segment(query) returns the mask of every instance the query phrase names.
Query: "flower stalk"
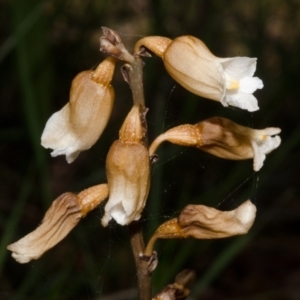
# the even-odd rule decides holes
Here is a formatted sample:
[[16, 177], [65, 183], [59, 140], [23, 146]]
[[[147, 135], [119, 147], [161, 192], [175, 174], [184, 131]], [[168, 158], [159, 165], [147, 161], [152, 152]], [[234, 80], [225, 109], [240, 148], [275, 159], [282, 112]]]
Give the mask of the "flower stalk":
[[[42, 135], [42, 146], [53, 149], [52, 156], [65, 155], [68, 163], [73, 162], [81, 152], [94, 145], [107, 125], [114, 103], [114, 90], [111, 84], [117, 61], [124, 63], [121, 69], [124, 79], [131, 87], [133, 104], [119, 131], [119, 137], [111, 146], [107, 154], [106, 163], [107, 184], [101, 184], [87, 188], [78, 194], [64, 193], [54, 200], [41, 223], [35, 230], [16, 242], [8, 246], [14, 258], [22, 264], [38, 258], [64, 238], [87, 214], [107, 198], [101, 223], [104, 227], [114, 220], [117, 224], [128, 227], [130, 242], [137, 272], [138, 295], [140, 300], [151, 300], [151, 275], [158, 263], [157, 252], [153, 251], [156, 239], [184, 239], [188, 238], [205, 239], [214, 239], [246, 234], [253, 225], [256, 215], [256, 207], [249, 199], [232, 211], [221, 211], [211, 207], [195, 204], [186, 205], [177, 218], [170, 219], [159, 226], [145, 247], [141, 218], [147, 200], [150, 187], [150, 167], [156, 156], [155, 152], [162, 142], [167, 141], [180, 146], [197, 148], [221, 158], [234, 160], [253, 159], [253, 167], [256, 172], [262, 167], [267, 154], [280, 145], [279, 128], [273, 127], [257, 130], [239, 125], [225, 118], [215, 117], [193, 124], [186, 124], [174, 127], [161, 134], [148, 146], [146, 112], [143, 83], [143, 62], [141, 57], [151, 56], [150, 52], [160, 57], [171, 77], [189, 91], [203, 97], [220, 102], [224, 106], [234, 106], [251, 111], [258, 110], [257, 99], [251, 94], [264, 86], [258, 77], [253, 77], [256, 67], [256, 58], [239, 57], [229, 58], [221, 58], [214, 56], [202, 41], [192, 36], [181, 36], [173, 40], [164, 37], [152, 36], [143, 38], [136, 43], [133, 55], [127, 50], [118, 34], [109, 28], [103, 27], [103, 35], [100, 39], [100, 50], [109, 56], [93, 71], [85, 71], [78, 74], [72, 82], [69, 102], [59, 111], [51, 116]], [[167, 300], [186, 299], [189, 293], [189, 286], [195, 276], [194, 271], [186, 270], [178, 274], [174, 283], [166, 286], [153, 300]]]
[[[140, 221], [136, 221], [129, 224], [129, 229], [130, 241], [135, 263], [137, 271], [137, 281], [139, 300], [151, 300], [151, 275], [148, 274], [148, 262], [142, 259], [141, 258], [145, 250], [144, 238], [143, 236], [142, 225]], [[133, 100], [133, 105], [141, 105], [141, 107], [145, 109], [145, 102], [143, 84], [143, 61], [139, 56], [135, 56], [134, 62], [133, 62], [128, 70], [128, 73]], [[144, 143], [147, 144], [147, 133], [144, 133]]]

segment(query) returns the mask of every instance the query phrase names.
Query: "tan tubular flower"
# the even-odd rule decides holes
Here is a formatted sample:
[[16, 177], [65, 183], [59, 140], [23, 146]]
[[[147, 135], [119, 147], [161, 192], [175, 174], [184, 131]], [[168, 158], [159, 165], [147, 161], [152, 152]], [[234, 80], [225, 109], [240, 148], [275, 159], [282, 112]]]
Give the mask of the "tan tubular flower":
[[233, 236], [246, 234], [253, 225], [256, 215], [256, 206], [249, 200], [248, 200], [234, 210], [230, 211], [220, 211], [216, 209], [202, 205], [189, 205], [184, 208], [179, 217], [178, 220], [179, 225], [182, 229], [185, 237], [191, 237], [199, 239], [206, 239], [223, 238]]
[[263, 82], [258, 78], [253, 76], [256, 69], [256, 58], [241, 57], [227, 58], [221, 58], [214, 56], [202, 41], [192, 36], [181, 36], [170, 42], [161, 42], [167, 38], [157, 37], [147, 37], [140, 40], [135, 47], [135, 51], [144, 46], [162, 58], [165, 66], [172, 78], [185, 88], [191, 92], [202, 97], [221, 102], [223, 106], [234, 106], [251, 111], [258, 110], [257, 100], [252, 94], [258, 89], [263, 88]]
[[133, 221], [138, 220], [140, 217], [148, 195], [150, 183], [150, 168], [149, 155], [146, 147], [142, 143], [143, 133], [140, 106], [135, 104], [125, 120], [121, 128], [119, 136], [119, 140], [115, 141], [109, 150], [106, 161], [106, 165], [107, 177], [110, 194], [109, 199], [105, 207], [105, 214], [102, 219], [102, 225], [107, 226], [108, 222], [113, 218], [119, 225], [127, 225]]
[[110, 85], [115, 67], [115, 60], [110, 57], [99, 64], [95, 71], [84, 71], [78, 74], [72, 82], [70, 93], [70, 101], [59, 111], [53, 114], [47, 122], [41, 138], [41, 143], [43, 147], [53, 149], [52, 156], [65, 155], [68, 163], [72, 162], [77, 158], [81, 151], [87, 150], [94, 145], [99, 138], [106, 126], [110, 117], [114, 101], [114, 91], [112, 86]]
[[253, 158], [253, 167], [254, 171], [259, 171], [262, 166], [267, 154], [278, 147], [281, 143], [281, 139], [277, 134], [281, 133], [281, 128], [275, 128], [271, 127], [260, 130], [253, 129], [239, 125], [228, 119], [218, 117], [214, 117], [198, 124], [202, 127], [203, 146], [200, 149], [222, 158], [237, 160], [241, 160], [249, 158]]
[[188, 205], [183, 209], [178, 218], [171, 219], [159, 226], [149, 241], [144, 253], [145, 256], [151, 256], [155, 242], [158, 238], [167, 239], [182, 238], [213, 239], [222, 238], [245, 234], [249, 231], [253, 224], [256, 216], [256, 206], [249, 200], [248, 200], [234, 210], [230, 211], [220, 211], [214, 208], [201, 205]]
[[68, 192], [61, 195], [54, 201], [46, 213], [39, 227], [18, 241], [8, 246], [7, 249], [13, 252], [12, 255], [19, 263], [26, 263], [32, 260], [37, 259], [67, 236], [67, 235], [78, 223], [86, 214], [100, 204], [108, 195], [108, 191], [107, 184], [102, 184], [86, 189], [77, 195]]
[[232, 160], [241, 160], [254, 158], [253, 167], [257, 172], [262, 166], [267, 154], [278, 147], [282, 141], [278, 135], [282, 131], [278, 128], [268, 128], [260, 130], [253, 129], [239, 125], [228, 119], [219, 117], [214, 117], [193, 125], [187, 124], [172, 128], [156, 138], [149, 148], [149, 153], [152, 157], [158, 146], [164, 141], [168, 141], [172, 143], [184, 146], [189, 146], [196, 147], [204, 151], [219, 157]]

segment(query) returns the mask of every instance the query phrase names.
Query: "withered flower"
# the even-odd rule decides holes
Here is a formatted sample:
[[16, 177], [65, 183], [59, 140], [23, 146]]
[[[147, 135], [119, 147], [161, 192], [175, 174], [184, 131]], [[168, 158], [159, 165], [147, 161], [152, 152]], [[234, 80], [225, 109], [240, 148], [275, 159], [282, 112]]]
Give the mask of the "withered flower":
[[110, 194], [109, 199], [105, 207], [105, 214], [102, 219], [102, 225], [107, 226], [108, 222], [113, 218], [119, 225], [127, 225], [133, 221], [138, 220], [145, 205], [146, 199], [148, 195], [150, 183], [150, 166], [148, 150], [142, 143], [144, 131], [141, 119], [141, 109], [139, 105], [134, 105], [125, 120], [120, 130], [119, 136], [119, 140], [115, 141], [109, 150], [106, 161], [106, 165], [107, 177]]
[[258, 171], [262, 166], [267, 154], [278, 147], [282, 141], [278, 135], [282, 131], [278, 128], [269, 128], [258, 130], [239, 125], [228, 119], [219, 117], [214, 117], [193, 125], [187, 124], [172, 128], [159, 136], [154, 140], [149, 149], [150, 156], [153, 156], [158, 146], [164, 141], [168, 141], [172, 143], [184, 146], [189, 146], [196, 147], [204, 151], [219, 157], [232, 160], [241, 160], [253, 158], [253, 167], [255, 171]]
[[186, 299], [190, 292], [189, 288], [191, 284], [195, 281], [196, 275], [194, 271], [192, 270], [186, 269], [181, 272], [176, 276], [175, 281], [174, 283], [170, 284], [167, 285], [160, 293], [155, 296], [152, 300], [181, 300]]
[[178, 218], [171, 219], [159, 226], [149, 241], [144, 254], [146, 256], [150, 256], [152, 252], [155, 243], [158, 238], [167, 239], [182, 238], [213, 239], [222, 238], [245, 234], [249, 231], [253, 224], [256, 216], [256, 206], [249, 200], [247, 200], [237, 208], [231, 211], [221, 211], [214, 208], [203, 205], [188, 205], [182, 210]]
[[110, 85], [115, 67], [115, 60], [110, 57], [99, 64], [95, 71], [84, 71], [78, 74], [72, 82], [70, 93], [70, 101], [59, 111], [53, 114], [47, 122], [41, 138], [41, 143], [43, 147], [53, 149], [52, 156], [65, 155], [68, 163], [72, 162], [77, 158], [81, 151], [87, 150], [94, 145], [99, 138], [106, 126], [110, 117], [114, 102], [114, 88]]
[[172, 40], [161, 37], [152, 36], [143, 38], [136, 43], [135, 50], [137, 54], [142, 46], [147, 48], [162, 58], [166, 69], [172, 78], [185, 88], [191, 92], [202, 97], [221, 102], [223, 106], [234, 106], [251, 111], [258, 110], [257, 100], [252, 94], [258, 89], [263, 88], [263, 82], [258, 78], [253, 76], [256, 69], [256, 58], [241, 57], [225, 58], [221, 58], [214, 56], [203, 42], [195, 37], [191, 36], [182, 36]]
[[134, 57], [130, 54], [122, 42], [122, 41], [119, 35], [114, 31], [106, 27], [102, 27], [103, 35], [100, 39], [100, 51], [101, 51], [111, 56], [123, 61], [131, 63], [134, 61]]
[[231, 211], [221, 211], [214, 208], [203, 205], [188, 205], [183, 209], [178, 218], [178, 223], [182, 230], [185, 237], [191, 237], [199, 239], [206, 239], [223, 238], [233, 236], [246, 234], [252, 226], [254, 222], [256, 214], [256, 207], [249, 199], [237, 208]]
[[35, 230], [16, 242], [8, 246], [7, 249], [13, 252], [12, 255], [19, 263], [26, 263], [32, 260], [37, 259], [67, 236], [68, 234], [86, 214], [100, 204], [108, 195], [108, 191], [107, 184], [102, 184], [86, 189], [77, 195], [69, 192], [61, 195], [54, 201], [46, 213], [40, 225]]

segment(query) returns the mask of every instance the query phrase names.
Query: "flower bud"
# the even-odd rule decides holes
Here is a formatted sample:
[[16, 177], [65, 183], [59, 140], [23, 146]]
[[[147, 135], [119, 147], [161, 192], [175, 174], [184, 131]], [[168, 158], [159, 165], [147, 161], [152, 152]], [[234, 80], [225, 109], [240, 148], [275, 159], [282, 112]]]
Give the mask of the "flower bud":
[[131, 63], [133, 63], [134, 59], [134, 58], [128, 51], [123, 44], [121, 39], [119, 35], [114, 31], [106, 27], [102, 27], [103, 32], [103, 36], [101, 36], [100, 41], [100, 51], [101, 51], [109, 55], [121, 60]]
[[106, 126], [110, 117], [114, 101], [114, 91], [112, 86], [110, 85], [115, 67], [115, 60], [112, 58], [107, 58], [97, 67], [95, 71], [84, 71], [78, 74], [72, 82], [70, 94], [70, 101], [59, 111], [53, 114], [48, 121], [43, 132], [41, 140], [43, 147], [53, 149], [52, 156], [65, 155], [68, 163], [72, 162], [76, 159], [80, 152], [88, 149], [94, 145], [99, 138]]
[[263, 83], [259, 78], [253, 77], [256, 67], [256, 58], [241, 57], [227, 58], [219, 58], [213, 55], [204, 43], [200, 40], [192, 36], [181, 36], [168, 43], [161, 37], [147, 37], [140, 40], [136, 45], [136, 50], [142, 46], [146, 47], [162, 58], [166, 69], [172, 78], [189, 91], [199, 96], [221, 102], [223, 106], [234, 106], [251, 111], [258, 110], [257, 99], [252, 95], [255, 90], [263, 88]]
[[18, 241], [8, 246], [7, 249], [13, 252], [12, 255], [19, 263], [26, 263], [34, 259], [37, 259], [67, 236], [68, 234], [86, 214], [100, 204], [108, 195], [108, 189], [106, 184], [101, 184], [87, 189], [76, 195], [70, 192], [60, 195], [52, 204], [46, 213], [39, 227]]
[[106, 161], [106, 170], [110, 196], [105, 208], [105, 214], [102, 219], [102, 225], [107, 226], [108, 222], [113, 218], [119, 225], [127, 225], [133, 221], [138, 220], [145, 205], [149, 190], [150, 182], [150, 168], [149, 155], [146, 147], [142, 143], [143, 133], [140, 106], [135, 104], [126, 118], [120, 130], [119, 140], [115, 141], [109, 150]]
[[189, 287], [195, 280], [196, 278], [196, 273], [192, 270], [186, 269], [177, 274], [177, 275], [175, 279], [175, 283], [169, 284], [158, 294], [151, 299], [153, 300], [181, 300], [186, 299], [190, 292]]
[[150, 156], [153, 156], [155, 151], [162, 142], [167, 141], [179, 145], [196, 147], [206, 152], [222, 158], [234, 160], [254, 159], [253, 166], [254, 170], [258, 171], [262, 166], [267, 154], [278, 147], [281, 141], [280, 137], [276, 135], [282, 131], [278, 128], [268, 128], [261, 130], [257, 130], [242, 126], [235, 123], [228, 119], [219, 117], [214, 117], [193, 125], [187, 124], [172, 128], [159, 136], [154, 140], [149, 149]]

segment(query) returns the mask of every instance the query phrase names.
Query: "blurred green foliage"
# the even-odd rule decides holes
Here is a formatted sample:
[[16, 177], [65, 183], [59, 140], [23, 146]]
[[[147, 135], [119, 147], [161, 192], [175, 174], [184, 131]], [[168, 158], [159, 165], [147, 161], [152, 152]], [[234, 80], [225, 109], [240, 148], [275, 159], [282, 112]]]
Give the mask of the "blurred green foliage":
[[154, 57], [145, 59], [145, 95], [148, 108], [149, 141], [168, 128], [184, 123], [193, 123], [215, 115], [227, 117], [241, 124], [256, 128], [271, 126], [282, 128], [282, 146], [267, 157], [264, 167], [257, 175], [252, 172], [251, 161], [235, 162], [225, 161], [191, 149], [184, 149], [166, 144], [158, 150], [159, 160], [153, 167], [151, 192], [143, 219], [147, 240], [159, 224], [176, 215], [187, 203], [201, 203], [230, 210], [249, 197], [258, 206], [258, 215], [256, 224], [250, 234], [244, 237], [218, 241], [159, 241], [156, 248], [159, 254], [159, 264], [153, 275], [153, 289], [157, 291], [172, 281], [175, 275], [184, 268], [194, 268], [198, 276], [193, 292], [194, 299], [296, 299], [294, 295], [299, 295], [299, 225], [300, 219], [299, 190], [299, 155], [300, 129], [299, 125], [300, 91], [300, 2], [296, 0], [247, 0], [243, 1], [199, 0], [128, 0], [72, 0], [29, 0], [9, 1], [1, 0], [0, 5], [0, 76], [1, 80], [0, 99], [0, 149], [1, 153], [0, 178], [0, 226], [1, 230], [0, 251], [0, 299], [105, 299], [105, 294], [135, 287], [135, 270], [129, 245], [127, 229], [113, 224], [106, 230], [99, 225], [103, 207], [96, 209], [63, 241], [37, 261], [24, 265], [17, 264], [9, 255], [5, 246], [31, 231], [38, 225], [51, 201], [65, 191], [79, 191], [89, 186], [106, 181], [104, 167], [107, 150], [117, 137], [119, 128], [130, 108], [131, 100], [130, 90], [118, 71], [115, 75], [116, 103], [110, 122], [101, 139], [92, 149], [81, 154], [73, 164], [68, 165], [63, 157], [51, 158], [48, 151], [40, 147], [40, 137], [45, 123], [49, 116], [67, 102], [71, 80], [80, 71], [93, 68], [105, 57], [98, 51], [102, 25], [118, 32], [130, 50], [137, 39], [147, 35], [176, 36], [188, 34], [201, 38], [216, 56], [249, 56], [258, 58], [257, 76], [263, 79], [265, 87], [256, 93], [260, 107], [259, 112], [251, 113], [232, 108], [224, 108], [218, 103], [194, 96], [179, 86], [167, 75], [160, 60]]

